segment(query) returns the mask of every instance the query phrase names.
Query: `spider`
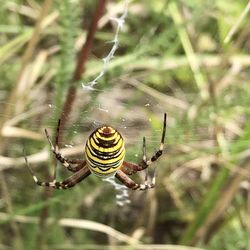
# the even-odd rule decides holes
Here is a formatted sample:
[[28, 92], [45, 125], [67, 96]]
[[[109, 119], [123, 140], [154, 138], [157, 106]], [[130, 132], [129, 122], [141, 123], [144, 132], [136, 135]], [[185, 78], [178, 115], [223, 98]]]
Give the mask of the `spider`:
[[44, 130], [52, 151], [56, 158], [65, 168], [75, 173], [63, 181], [56, 181], [56, 171], [55, 169], [53, 181], [49, 182], [44, 182], [39, 180], [34, 173], [29, 164], [26, 155], [24, 155], [26, 164], [36, 184], [42, 186], [51, 187], [57, 189], [67, 189], [72, 187], [87, 177], [92, 173], [99, 177], [104, 178], [113, 175], [129, 188], [135, 190], [144, 190], [152, 188], [155, 186], [155, 172], [151, 183], [147, 183], [147, 173], [146, 175], [144, 184], [138, 184], [132, 180], [129, 176], [139, 171], [147, 169], [150, 164], [158, 159], [162, 155], [166, 130], [166, 125], [167, 115], [165, 112], [164, 116], [162, 136], [160, 146], [158, 150], [151, 158], [147, 159], [146, 154], [146, 140], [143, 136], [143, 156], [141, 161], [137, 164], [131, 163], [124, 161], [125, 153], [124, 139], [120, 133], [111, 126], [107, 125], [97, 128], [89, 137], [85, 146], [85, 159], [67, 159], [60, 153], [58, 143], [60, 128], [60, 120], [58, 121], [57, 130], [55, 141], [55, 145], [53, 144], [47, 131], [47, 129]]

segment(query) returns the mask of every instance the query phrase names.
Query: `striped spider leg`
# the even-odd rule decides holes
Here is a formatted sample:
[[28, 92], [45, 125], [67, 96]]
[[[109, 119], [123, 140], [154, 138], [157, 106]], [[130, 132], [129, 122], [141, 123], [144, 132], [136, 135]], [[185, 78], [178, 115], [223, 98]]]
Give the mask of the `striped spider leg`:
[[[164, 143], [166, 131], [166, 125], [167, 115], [165, 112], [164, 115], [163, 128], [161, 141], [159, 149], [156, 152], [150, 159], [147, 159], [146, 152], [146, 140], [144, 136], [143, 139], [143, 155], [142, 160], [138, 165], [133, 163], [131, 163], [124, 161], [122, 166], [121, 169], [116, 172], [116, 177], [125, 185], [129, 188], [136, 190], [134, 189], [144, 190], [152, 188], [155, 186], [155, 170], [154, 173], [151, 183], [148, 183], [148, 166], [158, 159], [162, 154], [163, 153]], [[145, 180], [144, 184], [138, 184], [131, 179], [128, 175], [132, 175], [138, 171], [143, 171], [141, 170], [146, 170], [147, 172], [146, 173]]]
[[82, 167], [82, 168], [69, 177], [63, 181], [60, 182], [55, 179], [53, 181], [49, 182], [45, 182], [38, 180], [34, 172], [30, 166], [27, 159], [26, 155], [24, 155], [25, 161], [28, 168], [36, 184], [40, 186], [51, 187], [57, 189], [66, 189], [70, 188], [74, 186], [81, 181], [90, 175], [91, 173], [87, 166]]
[[[34, 180], [37, 185], [51, 187], [57, 189], [65, 189], [73, 187], [76, 184], [91, 174], [91, 173], [86, 164], [86, 160], [76, 159], [68, 159], [61, 155], [60, 151], [59, 150], [58, 141], [60, 129], [60, 119], [58, 122], [55, 143], [55, 147], [53, 144], [48, 133], [47, 129], [45, 129], [45, 132], [46, 136], [51, 148], [51, 150], [54, 154], [57, 160], [67, 169], [72, 172], [74, 172], [75, 173], [63, 181], [61, 182], [56, 181], [56, 168], [55, 166], [54, 172], [53, 181], [49, 182], [43, 182], [39, 180], [38, 179], [31, 168], [28, 162], [26, 155], [24, 155], [25, 161], [28, 168]], [[76, 166], [71, 166], [74, 165]]]
[[[46, 136], [51, 148], [51, 150], [55, 156], [58, 161], [67, 169], [72, 172], [76, 172], [81, 169], [85, 164], [86, 166], [86, 162], [85, 160], [77, 159], [70, 159], [66, 158], [60, 153], [59, 146], [58, 147], [59, 143], [60, 125], [61, 121], [60, 119], [58, 120], [56, 136], [55, 141], [55, 145], [53, 145], [47, 130], [46, 128], [45, 131]], [[75, 165], [77, 166], [72, 166], [72, 164]]]

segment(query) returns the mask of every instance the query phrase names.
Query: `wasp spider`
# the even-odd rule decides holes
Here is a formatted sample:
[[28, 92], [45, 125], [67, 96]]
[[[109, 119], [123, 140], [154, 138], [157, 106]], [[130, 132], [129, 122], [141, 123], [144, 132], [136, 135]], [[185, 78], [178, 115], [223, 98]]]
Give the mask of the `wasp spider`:
[[57, 189], [66, 189], [72, 187], [87, 177], [92, 173], [99, 177], [104, 178], [113, 175], [129, 188], [135, 190], [143, 190], [155, 187], [155, 173], [150, 184], [147, 181], [147, 174], [146, 176], [144, 184], [138, 184], [132, 180], [129, 176], [139, 171], [146, 169], [150, 164], [158, 159], [162, 155], [166, 130], [166, 122], [167, 116], [165, 112], [164, 116], [162, 136], [160, 146], [158, 150], [151, 158], [147, 159], [146, 154], [146, 140], [143, 136], [143, 156], [141, 161], [137, 164], [131, 163], [124, 161], [125, 153], [125, 145], [123, 137], [117, 130], [112, 127], [107, 125], [96, 129], [88, 138], [85, 148], [85, 159], [67, 159], [60, 153], [58, 145], [58, 138], [60, 127], [60, 119], [57, 128], [57, 132], [54, 146], [46, 129], [44, 130], [52, 151], [59, 162], [70, 171], [75, 173], [68, 178], [60, 182], [56, 180], [56, 170], [54, 176], [54, 180], [51, 182], [43, 182], [38, 179], [30, 167], [26, 155], [25, 158], [26, 164], [34, 180], [37, 185], [51, 187]]

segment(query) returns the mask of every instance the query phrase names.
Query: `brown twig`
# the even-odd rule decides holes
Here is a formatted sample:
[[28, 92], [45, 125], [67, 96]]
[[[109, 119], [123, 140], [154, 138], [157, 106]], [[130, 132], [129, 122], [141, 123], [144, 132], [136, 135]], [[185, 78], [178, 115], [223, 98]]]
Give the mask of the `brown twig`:
[[[89, 56], [91, 49], [93, 45], [94, 36], [97, 30], [98, 21], [99, 21], [104, 11], [105, 5], [106, 7], [107, 0], [99, 0], [94, 15], [92, 22], [89, 28], [86, 40], [80, 51], [78, 55], [78, 58], [76, 66], [68, 92], [66, 98], [61, 115], [61, 124], [60, 131], [64, 132], [65, 125], [69, 117], [74, 102], [76, 97], [77, 88], [76, 83], [81, 79], [82, 75], [85, 70], [85, 65]], [[59, 138], [60, 142], [63, 135], [64, 134], [60, 133]]]
[[[60, 128], [61, 133], [59, 133], [59, 143], [63, 135], [64, 128], [67, 121], [69, 117], [74, 102], [76, 97], [77, 88], [76, 83], [80, 80], [83, 73], [85, 69], [84, 67], [86, 63], [93, 45], [94, 36], [96, 32], [97, 28], [98, 22], [104, 11], [106, 4], [107, 0], [99, 0], [94, 15], [92, 22], [89, 28], [86, 40], [79, 53], [76, 66], [67, 94], [62, 111], [60, 119], [61, 119]], [[39, 225], [40, 232], [38, 236], [37, 249], [42, 249], [43, 245], [43, 242], [45, 238], [43, 233], [49, 213], [48, 206], [47, 206], [41, 211]], [[44, 195], [44, 201], [48, 200], [53, 194], [53, 189], [48, 189], [50, 190], [45, 190]]]

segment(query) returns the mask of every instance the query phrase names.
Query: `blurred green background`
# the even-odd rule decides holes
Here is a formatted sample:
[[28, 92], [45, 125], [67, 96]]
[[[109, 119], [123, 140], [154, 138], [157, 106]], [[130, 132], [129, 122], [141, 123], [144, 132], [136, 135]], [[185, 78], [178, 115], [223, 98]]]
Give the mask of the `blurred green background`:
[[[91, 90], [82, 87], [82, 83], [88, 85], [103, 69], [103, 59], [111, 50], [118, 25], [112, 18], [121, 16], [124, 12], [125, 1], [107, 1], [95, 35], [91, 51], [80, 80], [71, 82], [78, 59], [77, 55], [86, 39], [86, 35], [93, 19], [98, 1], [80, 0], [16, 0], [8, 1], [0, 0], [0, 132], [0, 249], [156, 249], [189, 250], [193, 249], [244, 250], [250, 249], [250, 150], [250, 108], [250, 55], [249, 2], [221, 0], [213, 1], [128, 0], [128, 13], [119, 36], [119, 46], [109, 64], [106, 73]], [[147, 136], [147, 155], [151, 155], [159, 148], [164, 111], [168, 113], [166, 144], [163, 156], [149, 168], [157, 170], [156, 188], [145, 191], [129, 191], [130, 203], [121, 207], [116, 204], [116, 190], [111, 185], [92, 175], [70, 190], [52, 190], [36, 186], [27, 169], [23, 156], [25, 151], [31, 166], [41, 180], [50, 180], [56, 164], [44, 133], [45, 127], [54, 138], [59, 117], [65, 115], [63, 106], [67, 97], [73, 99], [68, 89], [71, 85], [75, 87], [75, 96], [60, 143], [63, 154], [70, 158], [82, 158], [86, 139], [99, 124], [107, 123], [117, 128], [124, 136], [126, 143], [126, 161], [138, 163], [142, 156], [142, 137]], [[58, 181], [70, 175], [58, 164]], [[145, 172], [131, 176], [138, 182], [143, 183]]]

